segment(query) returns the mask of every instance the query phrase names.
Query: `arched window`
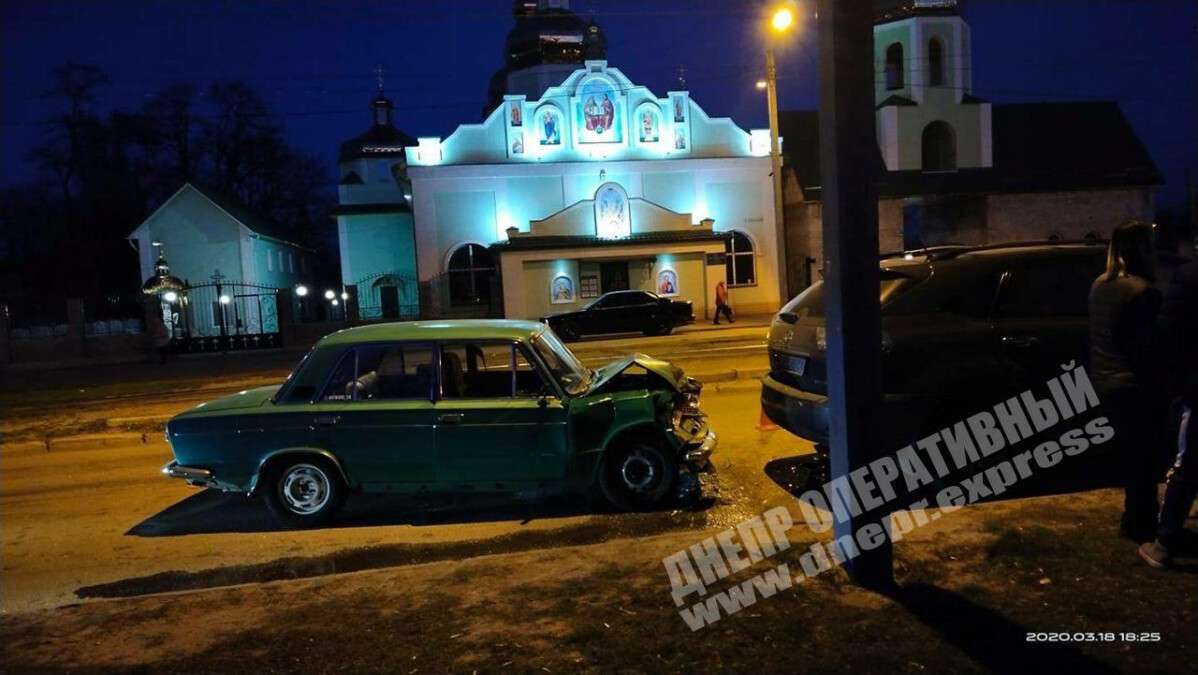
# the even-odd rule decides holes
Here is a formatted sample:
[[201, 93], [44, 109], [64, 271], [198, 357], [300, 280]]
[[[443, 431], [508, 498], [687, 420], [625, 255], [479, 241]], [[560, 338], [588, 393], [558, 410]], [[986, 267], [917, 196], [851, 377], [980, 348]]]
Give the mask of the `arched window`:
[[931, 38], [928, 43], [928, 80], [929, 86], [944, 86], [945, 80], [943, 50], [942, 42], [937, 38]]
[[488, 249], [478, 244], [464, 244], [455, 250], [448, 260], [447, 270], [449, 278], [450, 304], [456, 306], [487, 305], [491, 300], [491, 287], [496, 271], [492, 256]]
[[942, 121], [934, 121], [927, 125], [922, 134], [922, 171], [952, 171], [957, 169], [957, 159], [955, 139], [955, 135], [950, 125]]
[[756, 284], [755, 265], [755, 259], [752, 241], [744, 233], [733, 231], [730, 238], [725, 241], [725, 250], [727, 259], [726, 268], [726, 282], [729, 287], [738, 286], [751, 286]]
[[886, 49], [885, 60], [885, 73], [886, 89], [891, 90], [902, 89], [904, 86], [904, 63], [903, 48], [901, 43], [893, 43]]

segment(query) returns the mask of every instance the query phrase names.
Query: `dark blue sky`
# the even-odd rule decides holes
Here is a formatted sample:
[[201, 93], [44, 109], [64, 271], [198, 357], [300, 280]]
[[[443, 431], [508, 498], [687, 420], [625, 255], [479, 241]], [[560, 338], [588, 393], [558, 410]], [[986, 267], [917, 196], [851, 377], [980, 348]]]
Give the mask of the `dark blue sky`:
[[[445, 135], [460, 123], [480, 121], [490, 75], [501, 64], [503, 40], [513, 23], [510, 0], [288, 2], [117, 0], [10, 2], [0, 5], [0, 181], [7, 185], [31, 176], [23, 157], [39, 133], [36, 123], [50, 113], [39, 94], [46, 88], [50, 69], [68, 59], [100, 65], [113, 80], [103, 95], [103, 106], [133, 108], [162, 85], [175, 81], [244, 80], [260, 91], [282, 116], [292, 141], [328, 159], [331, 171], [338, 142], [365, 129], [376, 63], [386, 68], [386, 89], [396, 102], [398, 125], [413, 135]], [[1164, 204], [1182, 201], [1185, 167], [1198, 169], [1198, 4], [1193, 0], [965, 0], [963, 13], [972, 26], [975, 94], [997, 102], [1110, 99], [1118, 101], [1169, 181], [1160, 198]], [[764, 68], [755, 20], [759, 2], [671, 0], [574, 0], [574, 11], [593, 14], [608, 35], [608, 62], [660, 93], [676, 86], [678, 66], [683, 65], [693, 98], [713, 116], [730, 116], [745, 127], [765, 127], [765, 97], [752, 86]], [[779, 59], [782, 108], [816, 106], [816, 28], [809, 18]]]

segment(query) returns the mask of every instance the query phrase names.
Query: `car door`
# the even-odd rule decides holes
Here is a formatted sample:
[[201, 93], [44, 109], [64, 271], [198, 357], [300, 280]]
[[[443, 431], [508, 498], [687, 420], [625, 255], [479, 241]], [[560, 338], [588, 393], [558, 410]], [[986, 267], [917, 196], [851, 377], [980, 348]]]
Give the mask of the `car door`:
[[1088, 364], [1088, 298], [1090, 286], [1100, 271], [1102, 262], [1099, 256], [1073, 254], [1022, 261], [1009, 266], [1002, 275], [996, 306], [995, 324], [997, 347], [1002, 357], [1020, 375], [1025, 388], [1037, 387], [1060, 372], [1060, 365], [1072, 361], [1080, 365]]
[[634, 291], [626, 294], [627, 298], [624, 310], [624, 330], [641, 331], [661, 323], [665, 313], [662, 304], [658, 302], [656, 296], [642, 291]]
[[567, 413], [559, 394], [516, 342], [446, 342], [440, 346], [440, 395], [435, 405], [438, 476], [442, 485], [455, 490], [506, 491], [518, 489], [561, 476], [568, 450]]
[[436, 482], [433, 388], [434, 384], [434, 346], [430, 343], [369, 343], [350, 348], [334, 368], [320, 397], [311, 408], [311, 427], [318, 442], [336, 455], [351, 478], [369, 490], [421, 490]]
[[625, 330], [620, 323], [624, 321], [623, 308], [624, 292], [613, 292], [600, 297], [585, 313], [585, 320], [583, 324], [584, 331], [589, 334], [600, 334], [618, 332]]

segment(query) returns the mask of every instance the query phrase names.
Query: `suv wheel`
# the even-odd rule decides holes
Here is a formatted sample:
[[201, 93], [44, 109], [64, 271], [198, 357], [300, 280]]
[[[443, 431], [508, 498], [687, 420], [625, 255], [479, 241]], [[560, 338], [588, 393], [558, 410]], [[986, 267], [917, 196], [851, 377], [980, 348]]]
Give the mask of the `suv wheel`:
[[293, 527], [311, 527], [328, 524], [345, 500], [346, 489], [336, 469], [327, 460], [305, 457], [284, 461], [277, 464], [267, 477], [265, 495], [267, 506], [275, 517], [285, 525]]
[[641, 441], [636, 442], [607, 454], [599, 475], [600, 487], [603, 494], [612, 505], [621, 510], [628, 511], [650, 510], [662, 506], [670, 496], [677, 479], [677, 467], [672, 457], [657, 444]]

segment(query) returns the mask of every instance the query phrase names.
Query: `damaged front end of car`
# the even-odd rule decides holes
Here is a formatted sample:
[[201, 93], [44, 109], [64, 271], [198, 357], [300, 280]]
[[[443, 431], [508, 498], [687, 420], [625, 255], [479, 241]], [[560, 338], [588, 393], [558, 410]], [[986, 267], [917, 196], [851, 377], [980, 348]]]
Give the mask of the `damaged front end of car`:
[[642, 354], [633, 354], [614, 361], [596, 371], [589, 395], [619, 395], [623, 393], [642, 393], [651, 400], [653, 418], [676, 455], [679, 474], [674, 496], [680, 501], [686, 502], [715, 496], [714, 466], [711, 457], [718, 443], [718, 435], [709, 425], [707, 416], [700, 407], [702, 383], [695, 378], [686, 376], [682, 369], [671, 363]]

